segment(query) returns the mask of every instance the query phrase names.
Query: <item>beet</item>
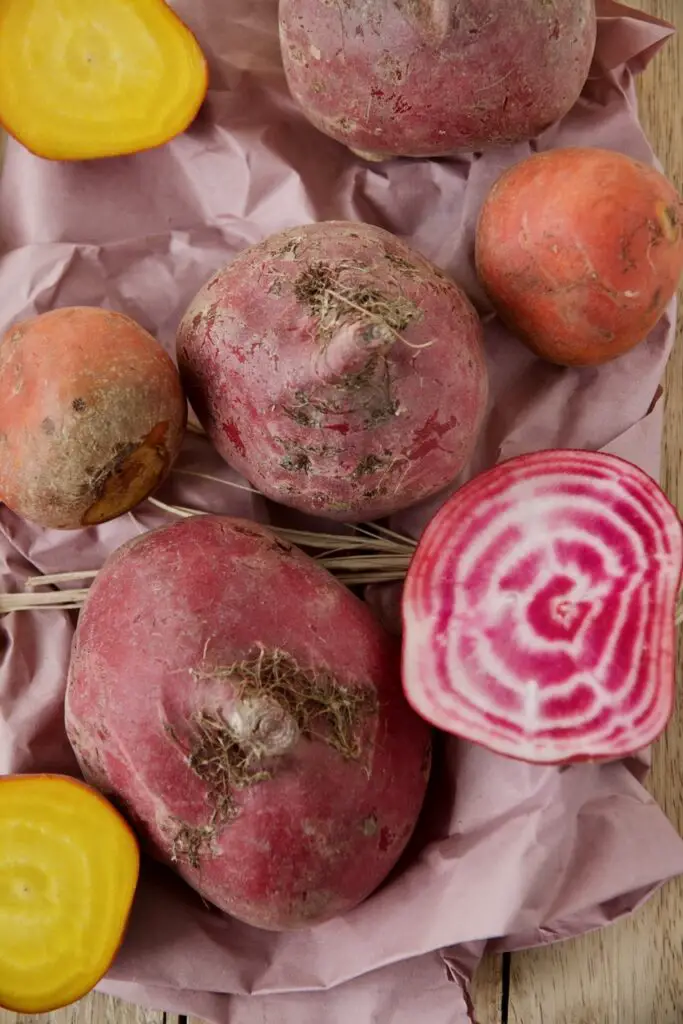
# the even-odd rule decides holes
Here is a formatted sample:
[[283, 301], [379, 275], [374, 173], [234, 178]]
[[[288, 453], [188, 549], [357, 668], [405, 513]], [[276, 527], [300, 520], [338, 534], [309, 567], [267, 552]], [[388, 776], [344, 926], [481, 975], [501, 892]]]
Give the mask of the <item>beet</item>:
[[400, 682], [400, 645], [381, 628], [368, 607], [307, 556], [255, 523], [206, 515], [143, 535], [116, 551], [97, 576], [79, 620], [67, 688], [66, 717], [68, 734], [86, 778], [124, 809], [150, 852], [171, 866], [209, 902], [251, 925], [277, 930], [309, 926], [347, 911], [367, 897], [391, 871], [414, 829], [425, 792], [430, 764], [430, 730], [405, 701]]
[[683, 564], [683, 536], [679, 516], [654, 481], [635, 466], [609, 455], [576, 451], [546, 451], [509, 460], [463, 486], [428, 525], [410, 568], [403, 596], [404, 643], [403, 682], [408, 701], [425, 719], [444, 730], [523, 761], [549, 763], [620, 758], [648, 745], [662, 732], [671, 714], [675, 688], [675, 611]]
[[0, 339], [0, 500], [19, 515], [45, 527], [71, 530], [100, 524], [124, 514], [146, 499], [167, 477], [183, 441], [188, 411], [176, 367], [154, 337], [127, 316], [100, 307], [66, 307], [47, 312], [10, 327]]
[[290, 90], [311, 122], [322, 131], [370, 160], [399, 156], [444, 156], [461, 149], [478, 150], [530, 140], [563, 117], [577, 101], [588, 75], [596, 38], [595, 0], [343, 0], [342, 4], [317, 0], [280, 0], [280, 34], [283, 62]]
[[618, 152], [592, 148], [568, 147], [537, 154], [512, 166], [496, 181], [481, 209], [477, 227], [476, 261], [479, 277], [501, 319], [535, 354], [558, 365], [597, 366], [619, 357], [644, 340], [657, 323], [675, 293], [683, 272], [683, 198], [660, 171]]
[[0, 774], [0, 990], [0, 1010], [11, 1010], [11, 1015], [1, 1014], [4, 1021], [22, 1020], [23, 1015], [50, 1014], [83, 998], [102, 980], [114, 960], [124, 937], [137, 886], [140, 861], [138, 843], [127, 823], [101, 795], [73, 778], [54, 774]]
[[488, 384], [481, 323], [466, 294], [431, 263], [388, 232], [364, 224], [325, 222], [288, 230], [250, 248], [212, 278], [193, 301], [178, 330], [178, 363], [191, 405], [220, 454], [267, 497], [305, 512], [348, 521], [378, 518], [431, 496], [452, 481], [468, 461], [485, 414]]

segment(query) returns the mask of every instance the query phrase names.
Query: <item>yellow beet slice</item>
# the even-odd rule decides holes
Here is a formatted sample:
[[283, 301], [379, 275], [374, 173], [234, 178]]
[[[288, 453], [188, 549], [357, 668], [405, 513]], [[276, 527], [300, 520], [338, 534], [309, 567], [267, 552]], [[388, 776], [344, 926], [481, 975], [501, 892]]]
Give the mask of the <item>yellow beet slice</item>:
[[35, 154], [55, 160], [81, 160], [128, 154], [159, 146], [185, 130], [194, 119], [206, 95], [208, 80], [207, 62], [195, 37], [163, 0], [0, 0], [0, 120], [8, 132]]
[[139, 872], [139, 848], [133, 833], [118, 812], [95, 790], [70, 778], [52, 775], [0, 777], [0, 1006], [18, 1013], [43, 1013], [70, 1004], [89, 992], [107, 972], [121, 943], [134, 896]]

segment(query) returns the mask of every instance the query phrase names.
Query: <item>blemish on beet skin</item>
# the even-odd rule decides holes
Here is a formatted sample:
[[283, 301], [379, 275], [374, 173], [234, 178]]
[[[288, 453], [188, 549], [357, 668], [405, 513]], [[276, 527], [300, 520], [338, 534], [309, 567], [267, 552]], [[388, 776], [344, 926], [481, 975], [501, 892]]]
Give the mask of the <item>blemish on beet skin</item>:
[[428, 454], [449, 431], [455, 430], [458, 425], [458, 416], [454, 415], [444, 422], [439, 419], [439, 414], [436, 410], [429, 417], [423, 425], [415, 433], [412, 447], [409, 454], [411, 459], [416, 460]]
[[376, 834], [378, 826], [378, 821], [376, 815], [372, 814], [362, 821], [361, 826], [361, 830], [365, 836], [372, 837]]
[[381, 829], [379, 844], [379, 848], [381, 852], [385, 852], [388, 850], [395, 840], [395, 834], [386, 826]]
[[261, 531], [244, 526], [240, 524], [236, 524], [231, 526], [232, 533], [256, 539], [260, 541], [263, 540], [263, 535]]
[[412, 105], [408, 102], [402, 96], [398, 96], [393, 105], [393, 109], [396, 114], [402, 114], [409, 113], [412, 109]]
[[223, 422], [223, 430], [227, 438], [237, 451], [242, 457], [246, 457], [246, 450], [237, 426], [233, 421], [228, 420]]

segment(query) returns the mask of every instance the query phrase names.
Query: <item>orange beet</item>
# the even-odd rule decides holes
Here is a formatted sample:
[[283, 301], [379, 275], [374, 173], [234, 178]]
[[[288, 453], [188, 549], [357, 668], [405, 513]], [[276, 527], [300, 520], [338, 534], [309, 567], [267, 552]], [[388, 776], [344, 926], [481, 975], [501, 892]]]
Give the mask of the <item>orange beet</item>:
[[101, 523], [123, 514], [145, 499], [167, 474], [180, 447], [186, 424], [187, 408], [177, 371], [171, 359], [149, 333], [125, 315], [98, 308], [74, 307], [46, 313], [10, 328], [0, 340], [0, 499], [15, 512], [45, 527], [71, 529]]
[[683, 269], [683, 201], [670, 182], [658, 170], [613, 151], [572, 147], [535, 155], [509, 169], [495, 184], [482, 208], [477, 229], [476, 258], [479, 276], [501, 318], [536, 354], [559, 365], [580, 366], [600, 365], [621, 355], [643, 341], [658, 321], [675, 292]]
[[98, 792], [72, 778], [50, 775], [0, 777], [0, 1006], [18, 1013], [44, 1013], [74, 1002], [93, 988], [107, 972], [122, 941], [136, 889], [139, 871], [139, 850], [135, 836], [119, 813]]

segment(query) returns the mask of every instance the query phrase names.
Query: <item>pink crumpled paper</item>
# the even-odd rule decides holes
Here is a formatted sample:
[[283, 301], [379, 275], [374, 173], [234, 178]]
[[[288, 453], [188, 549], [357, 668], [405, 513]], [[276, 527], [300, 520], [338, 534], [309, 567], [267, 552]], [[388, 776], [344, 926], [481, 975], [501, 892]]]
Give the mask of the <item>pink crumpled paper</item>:
[[[491, 414], [467, 475], [515, 453], [551, 446], [601, 447], [629, 458], [657, 477], [661, 421], [658, 385], [673, 340], [674, 306], [645, 344], [609, 367], [583, 371], [561, 370], [536, 360], [494, 319], [476, 279], [472, 259], [474, 225], [483, 194], [501, 170], [534, 150], [583, 143], [618, 149], [653, 163], [654, 157], [637, 122], [633, 80], [672, 31], [658, 21], [603, 0], [595, 63], [581, 100], [567, 118], [530, 145], [439, 161], [398, 161], [369, 167], [310, 127], [288, 97], [279, 63], [276, 0], [179, 0], [175, 5], [211, 56], [211, 93], [193, 130], [162, 149], [132, 158], [77, 165], [43, 163], [12, 142], [8, 145], [0, 195], [0, 315], [5, 324], [61, 305], [96, 304], [124, 311], [140, 321], [172, 351], [175, 327], [190, 298], [216, 268], [268, 233], [314, 219], [345, 218], [374, 222], [406, 238], [464, 285], [484, 315], [492, 383]], [[510, 762], [468, 744], [441, 736], [426, 812], [402, 868], [381, 891], [349, 915], [301, 934], [260, 933], [208, 908], [167, 870], [146, 864], [127, 940], [102, 989], [130, 1000], [231, 1024], [347, 1024], [353, 1022], [459, 1024], [472, 1019], [466, 986], [486, 947], [507, 951], [572, 936], [615, 920], [638, 905], [663, 881], [683, 871], [683, 843], [641, 784], [647, 759], [558, 770]], [[10, 614], [0, 621], [0, 772], [77, 771], [62, 725], [64, 685], [74, 621], [65, 611]], [[134, 514], [97, 530], [63, 534], [38, 530], [0, 508], [1, 591], [20, 590], [26, 577], [41, 572], [98, 568], [108, 553], [132, 535], [163, 522], [163, 514], [147, 504]], [[258, 496], [175, 472], [162, 497], [195, 507], [271, 520], [287, 515]], [[201, 438], [189, 437], [178, 469], [199, 469], [227, 480], [236, 479]], [[395, 518], [395, 527], [417, 533], [438, 501]], [[396, 589], [371, 594], [381, 614], [391, 617]]]

